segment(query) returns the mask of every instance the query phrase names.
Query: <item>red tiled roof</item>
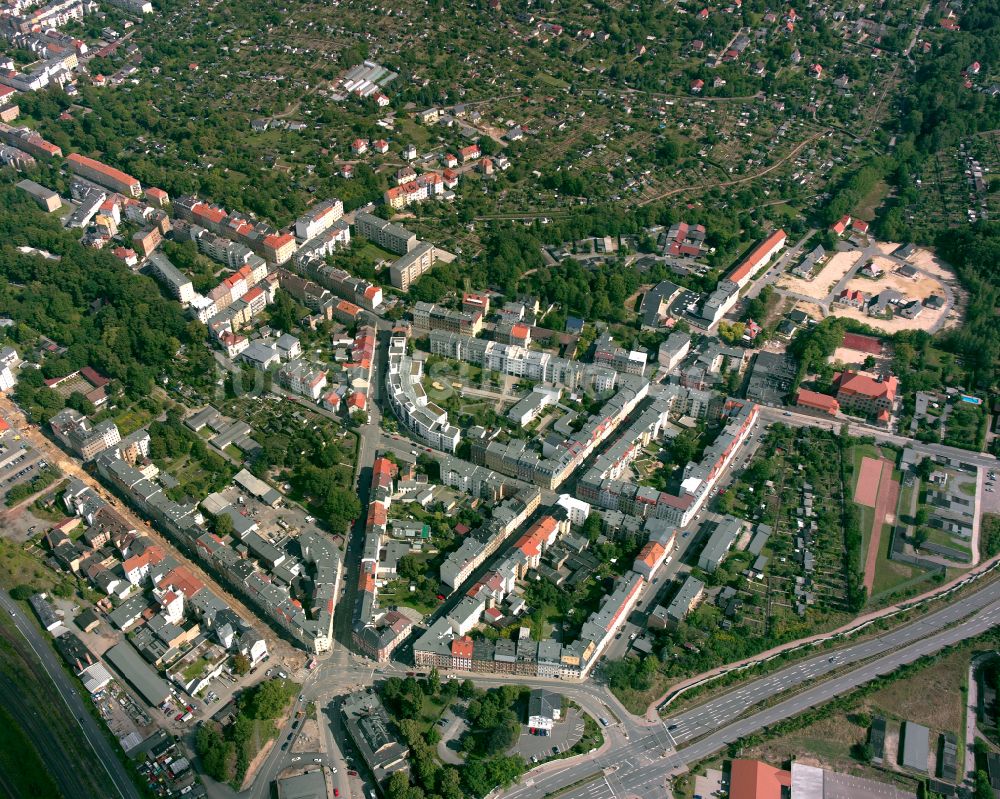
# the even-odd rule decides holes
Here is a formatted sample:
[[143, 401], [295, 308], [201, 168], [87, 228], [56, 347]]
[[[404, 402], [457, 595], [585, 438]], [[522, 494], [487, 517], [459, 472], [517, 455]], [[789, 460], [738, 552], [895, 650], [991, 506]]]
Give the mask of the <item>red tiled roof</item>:
[[95, 160], [72, 152], [66, 159], [72, 165], [87, 167], [115, 180], [130, 184], [139, 184], [137, 179], [121, 171]]
[[461, 638], [457, 638], [452, 641], [451, 649], [453, 657], [467, 658], [471, 658], [473, 653], [473, 642], [470, 637], [466, 636]]
[[556, 528], [556, 520], [547, 515], [534, 524], [517, 542], [516, 548], [530, 558], [540, 554], [543, 545]]
[[271, 247], [277, 250], [286, 245], [290, 242], [294, 241], [294, 237], [290, 234], [286, 233], [287, 234], [270, 234], [262, 241], [266, 247]]
[[90, 366], [85, 366], [80, 371], [80, 375], [92, 385], [97, 388], [107, 385], [109, 381], [109, 379], [100, 374]]
[[737, 759], [732, 761], [730, 781], [730, 799], [781, 799], [782, 788], [791, 788], [791, 773], [771, 766], [765, 763], [754, 760]]
[[242, 298], [243, 301], [249, 303], [263, 295], [263, 290], [259, 287], [253, 287], [244, 294]]
[[799, 389], [796, 396], [796, 404], [800, 406], [822, 411], [834, 415], [839, 412], [839, 403], [836, 398], [825, 394], [805, 389]]
[[357, 391], [350, 395], [347, 401], [347, 407], [363, 409], [366, 407], [366, 396], [363, 392]]
[[227, 214], [224, 210], [210, 206], [206, 203], [197, 203], [192, 208], [192, 212], [195, 216], [204, 218], [214, 223], [218, 223], [225, 219]]
[[861, 396], [873, 399], [884, 398], [890, 402], [894, 401], [898, 385], [898, 380], [895, 376], [891, 376], [880, 382], [874, 378], [857, 372], [845, 371], [836, 378], [839, 391], [851, 396]]
[[746, 277], [754, 272], [764, 257], [787, 235], [780, 229], [773, 233], [753, 250], [744, 261], [727, 276], [727, 280], [738, 283]]
[[663, 545], [654, 541], [650, 541], [643, 547], [636, 560], [651, 568], [657, 565], [664, 556], [666, 551]]

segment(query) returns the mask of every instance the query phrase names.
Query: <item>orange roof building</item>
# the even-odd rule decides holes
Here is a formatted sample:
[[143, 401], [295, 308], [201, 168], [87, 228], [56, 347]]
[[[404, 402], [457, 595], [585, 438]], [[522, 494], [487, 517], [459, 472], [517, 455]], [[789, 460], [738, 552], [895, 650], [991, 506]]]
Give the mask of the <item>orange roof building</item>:
[[731, 799], [789, 799], [791, 792], [791, 772], [773, 767], [757, 760], [736, 759], [731, 762], [730, 787], [729, 794]]
[[799, 389], [796, 395], [795, 402], [798, 407], [819, 411], [830, 415], [835, 416], [839, 413], [840, 407], [838, 400], [834, 397], [817, 392], [805, 389]]
[[890, 376], [880, 380], [864, 374], [852, 371], [846, 371], [835, 375], [835, 384], [837, 388], [837, 398], [842, 408], [848, 408], [870, 414], [876, 414], [884, 410], [891, 412], [896, 399], [898, 388], [898, 378]]
[[656, 541], [649, 541], [640, 552], [635, 561], [633, 566], [633, 570], [642, 575], [648, 580], [662, 564], [667, 554], [667, 548], [662, 544]]
[[783, 247], [787, 239], [785, 232], [779, 229], [762, 242], [725, 278], [743, 288], [757, 271], [768, 264], [775, 253]]
[[141, 184], [137, 179], [121, 171], [93, 159], [72, 152], [66, 159], [71, 171], [98, 184], [135, 198], [141, 197], [142, 192]]

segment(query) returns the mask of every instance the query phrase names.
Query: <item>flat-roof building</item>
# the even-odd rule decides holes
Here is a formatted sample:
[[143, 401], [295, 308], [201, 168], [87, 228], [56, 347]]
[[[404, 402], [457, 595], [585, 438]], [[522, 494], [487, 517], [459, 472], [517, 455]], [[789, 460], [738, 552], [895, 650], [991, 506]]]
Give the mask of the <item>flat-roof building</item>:
[[62, 204], [60, 197], [57, 193], [33, 181], [25, 179], [16, 184], [18, 188], [25, 192], [35, 200], [41, 208], [47, 212], [52, 212], [58, 210]]
[[166, 701], [170, 696], [168, 684], [150, 667], [129, 642], [125, 641], [112, 647], [106, 652], [105, 656], [130, 685], [136, 690], [144, 701], [153, 708]]

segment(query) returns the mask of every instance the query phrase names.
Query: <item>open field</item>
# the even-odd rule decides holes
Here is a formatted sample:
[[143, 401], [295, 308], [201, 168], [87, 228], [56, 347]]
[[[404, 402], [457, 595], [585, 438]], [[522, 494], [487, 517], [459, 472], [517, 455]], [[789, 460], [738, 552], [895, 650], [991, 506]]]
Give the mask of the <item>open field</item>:
[[865, 362], [868, 357], [874, 357], [876, 362], [875, 366], [870, 369], [877, 370], [882, 366], [888, 369], [891, 365], [891, 358], [877, 356], [873, 356], [869, 353], [848, 347], [841, 346], [836, 348], [832, 356], [828, 359], [831, 364], [839, 363], [849, 368], [857, 370], [868, 370], [865, 366]]
[[820, 300], [825, 299], [832, 289], [857, 263], [860, 257], [859, 253], [855, 251], [835, 253], [811, 281], [785, 275], [777, 283], [778, 288]]

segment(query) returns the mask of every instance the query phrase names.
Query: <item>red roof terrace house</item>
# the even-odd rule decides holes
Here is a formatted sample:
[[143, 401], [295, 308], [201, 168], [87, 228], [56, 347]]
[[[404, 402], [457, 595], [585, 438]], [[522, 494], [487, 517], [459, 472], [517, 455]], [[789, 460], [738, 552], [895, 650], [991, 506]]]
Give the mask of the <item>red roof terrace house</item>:
[[137, 179], [121, 171], [93, 159], [73, 153], [65, 159], [73, 173], [113, 190], [134, 198], [140, 197], [142, 193], [141, 184]]

